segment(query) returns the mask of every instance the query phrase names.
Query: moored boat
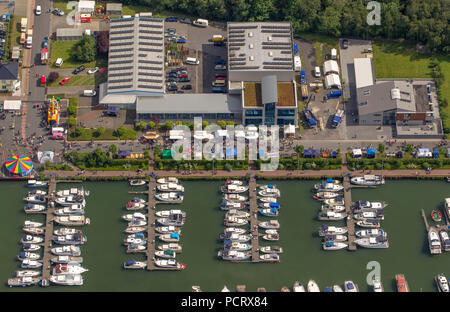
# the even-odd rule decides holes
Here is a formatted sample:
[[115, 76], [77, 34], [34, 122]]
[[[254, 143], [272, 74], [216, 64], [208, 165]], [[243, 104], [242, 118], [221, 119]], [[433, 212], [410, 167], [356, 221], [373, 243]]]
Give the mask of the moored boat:
[[44, 196], [48, 194], [45, 191], [36, 189], [35, 190], [29, 191], [27, 195], [28, 196], [44, 195]]
[[145, 252], [147, 250], [146, 245], [142, 244], [129, 244], [131, 245], [127, 245], [127, 248], [126, 253], [132, 253]]
[[450, 239], [448, 234], [446, 230], [442, 230], [439, 232], [442, 244], [442, 250], [445, 251], [450, 251]]
[[224, 233], [225, 235], [228, 231], [229, 232], [236, 234], [243, 234], [247, 232], [245, 229], [233, 227], [227, 227], [229, 228], [225, 228]]
[[123, 242], [125, 246], [132, 245], [139, 245], [146, 246], [148, 241], [142, 238], [127, 237]]
[[130, 187], [131, 186], [141, 186], [146, 184], [146, 181], [141, 179], [131, 179], [133, 180], [129, 180]]
[[222, 240], [227, 240], [239, 242], [247, 242], [251, 241], [251, 235], [249, 234], [239, 234], [231, 232], [227, 232], [224, 234], [220, 234], [219, 238]]
[[43, 264], [40, 262], [36, 260], [27, 259], [23, 259], [21, 264], [21, 268], [29, 269], [33, 269], [42, 267]]
[[442, 220], [442, 215], [441, 211], [437, 210], [433, 210], [430, 215], [431, 215], [431, 219], [435, 222], [441, 222]]
[[251, 252], [244, 252], [242, 251], [230, 250], [225, 249], [218, 252], [218, 256], [222, 258], [223, 260], [232, 261], [240, 261], [247, 260], [251, 258]]
[[441, 292], [450, 292], [449, 285], [449, 281], [443, 273], [441, 273], [435, 277], [435, 279], [438, 291]]
[[83, 215], [85, 214], [85, 210], [83, 205], [79, 204], [72, 204], [74, 205], [66, 206], [63, 208], [57, 209], [54, 211], [54, 215], [59, 216], [81, 215]]
[[220, 206], [221, 211], [222, 210], [227, 210], [225, 211], [232, 209], [242, 209], [246, 208], [247, 205], [242, 202], [238, 202], [227, 200], [223, 200]]
[[277, 220], [269, 220], [271, 221], [266, 221], [260, 222], [259, 221], [258, 226], [265, 229], [279, 229], [280, 227], [279, 221]]
[[17, 277], [8, 279], [7, 283], [9, 287], [22, 287], [35, 285], [39, 283], [40, 279], [36, 277], [26, 276], [22, 276], [24, 277]]
[[445, 198], [444, 205], [444, 212], [447, 218], [447, 223], [450, 224], [450, 198]]
[[442, 254], [441, 243], [439, 236], [438, 231], [434, 226], [430, 227], [428, 233], [429, 249], [431, 254]]
[[174, 183], [169, 183], [167, 184], [158, 184], [157, 186], [157, 190], [161, 192], [184, 192], [184, 187], [181, 185]]
[[63, 206], [70, 206], [76, 204], [80, 204], [84, 206], [85, 206], [86, 202], [83, 195], [69, 195], [69, 196], [65, 196], [57, 197], [55, 200], [56, 203]]
[[48, 185], [48, 183], [46, 182], [35, 180], [28, 180], [27, 182], [27, 186], [30, 187], [47, 187]]
[[379, 220], [375, 219], [363, 219], [358, 221], [357, 220], [356, 224], [361, 227], [368, 228], [379, 228], [380, 226]]
[[263, 203], [276, 203], [277, 201], [277, 197], [259, 197], [258, 200], [259, 201]]
[[87, 196], [89, 195], [89, 191], [85, 191], [82, 187], [81, 189], [75, 188], [71, 188], [69, 189], [61, 190], [56, 192], [56, 196], [59, 197], [76, 196], [80, 196], [82, 197]]
[[387, 233], [382, 229], [376, 228], [377, 229], [373, 228], [374, 229], [360, 230], [355, 232], [355, 235], [360, 238], [379, 237], [387, 237]]
[[243, 183], [242, 181], [238, 180], [227, 179], [225, 183], [228, 185], [236, 185], [240, 186], [244, 184]]
[[145, 204], [144, 203], [140, 203], [129, 201], [126, 206], [126, 210], [140, 210], [145, 208]]
[[249, 223], [249, 221], [247, 218], [229, 217], [225, 219], [224, 224], [226, 226], [234, 227], [237, 226], [243, 226]]
[[155, 252], [155, 256], [162, 258], [167, 258], [172, 259], [176, 258], [176, 254], [175, 251], [171, 250], [156, 250]]
[[322, 225], [322, 226], [319, 230], [319, 236], [334, 235], [342, 235], [347, 233], [348, 231], [349, 230], [345, 227], [338, 227], [326, 225]]
[[61, 228], [54, 230], [54, 235], [59, 236], [71, 235], [75, 234], [82, 233], [82, 231], [78, 229], [72, 228], [67, 228], [63, 227], [65, 228]]
[[224, 200], [238, 202], [244, 202], [248, 200], [248, 197], [243, 195], [237, 194], [224, 194], [223, 197]]
[[24, 227], [23, 230], [26, 233], [33, 235], [43, 235], [45, 233], [45, 229], [43, 228], [38, 228]]
[[62, 275], [51, 275], [50, 278], [50, 282], [51, 282], [58, 285], [69, 286], [78, 286], [83, 285], [83, 279], [81, 275], [82, 274], [66, 274]]
[[340, 212], [344, 212], [346, 210], [345, 206], [339, 205], [322, 205], [321, 208], [322, 211], [329, 211]]
[[164, 226], [176, 226], [178, 227], [184, 225], [185, 219], [181, 214], [175, 214], [177, 215], [172, 215], [166, 218], [157, 218], [156, 221], [160, 224]]
[[62, 236], [57, 236], [52, 239], [52, 241], [56, 244], [60, 244], [79, 245], [83, 244], [87, 241], [87, 237], [88, 236], [82, 235], [82, 233], [76, 233], [74, 234], [69, 234]]
[[154, 260], [155, 265], [159, 267], [166, 268], [182, 270], [186, 267], [186, 266], [187, 265], [178, 263], [175, 259], [158, 259]]
[[37, 277], [41, 275], [41, 271], [31, 270], [19, 270], [17, 271], [16, 272], [16, 277]]
[[307, 288], [308, 292], [320, 292], [320, 290], [318, 284], [313, 280], [309, 280], [308, 285], [307, 283]]
[[36, 253], [28, 252], [20, 252], [18, 256], [17, 255], [17, 259], [21, 261], [26, 259], [33, 260], [38, 260], [40, 259], [40, 255]]
[[262, 208], [264, 209], [259, 209], [258, 212], [262, 215], [267, 216], [274, 217], [279, 215], [279, 210], [276, 208]]
[[280, 258], [278, 254], [268, 254], [264, 253], [266, 254], [260, 254], [259, 257], [260, 261], [267, 262], [275, 262], [279, 263], [280, 262]]
[[230, 291], [225, 285], [221, 291], [222, 292], [230, 292]]
[[77, 274], [81, 274], [88, 271], [88, 269], [81, 267], [81, 264], [57, 264], [53, 270], [52, 274], [55, 275]]
[[124, 269], [142, 269], [146, 268], [147, 264], [145, 261], [141, 261], [129, 260], [123, 263], [125, 264], [123, 265]]
[[398, 292], [409, 292], [409, 287], [404, 275], [402, 274], [397, 274], [395, 276], [397, 287]]
[[324, 250], [338, 250], [349, 247], [348, 246], [348, 244], [341, 242], [327, 241], [322, 244]]
[[279, 254], [283, 253], [283, 251], [282, 247], [276, 246], [262, 246], [264, 247], [260, 247], [259, 251], [263, 253], [275, 253]]
[[277, 203], [269, 202], [271, 203], [265, 202], [261, 202], [263, 203], [259, 203], [259, 207], [262, 208], [273, 208], [280, 209], [280, 205]]
[[36, 204], [32, 204], [30, 203], [25, 206], [24, 205], [24, 210], [26, 214], [30, 214], [45, 213], [47, 209], [47, 207], [43, 205]]
[[173, 251], [177, 253], [181, 253], [182, 251], [182, 246], [177, 243], [170, 243], [168, 244], [163, 244], [158, 246], [158, 250], [162, 250], [163, 251], [169, 250]]
[[262, 236], [262, 239], [269, 241], [278, 241], [280, 237], [279, 234], [266, 234]]
[[364, 200], [360, 200], [356, 202], [352, 210], [353, 210], [354, 213], [370, 211], [378, 211], [383, 209], [388, 205], [384, 202], [375, 202]]
[[314, 185], [314, 189], [318, 191], [319, 192], [329, 192], [327, 191], [336, 192], [340, 192], [345, 188], [340, 184], [335, 183], [331, 183], [324, 181], [320, 183]]
[[181, 234], [181, 229], [179, 227], [173, 226], [162, 226], [160, 227], [155, 227], [155, 231], [160, 234], [175, 233]]
[[352, 281], [346, 281], [345, 280], [344, 285], [345, 292], [359, 292], [358, 286]]
[[321, 200], [335, 198], [339, 196], [339, 193], [331, 192], [317, 192], [313, 197], [313, 198]]
[[79, 264], [83, 263], [83, 258], [79, 256], [75, 256], [59, 255], [60, 256], [53, 257], [49, 260], [53, 263], [56, 264]]
[[184, 199], [183, 192], [166, 192], [162, 193], [157, 193], [155, 196], [156, 199], [160, 201], [165, 202], [181, 203], [183, 200]]
[[36, 236], [29, 235], [25, 235], [21, 240], [20, 242], [23, 244], [28, 244], [26, 243], [33, 244], [38, 244], [43, 242], [44, 240], [44, 238]]
[[301, 283], [298, 281], [296, 281], [293, 286], [293, 292], [306, 292], [305, 288], [302, 283]]
[[275, 188], [269, 188], [262, 190], [258, 191], [258, 196], [276, 198], [281, 196], [280, 190]]
[[332, 289], [334, 293], [335, 292], [344, 292], [344, 291], [341, 286], [337, 285], [333, 285]]
[[128, 227], [140, 227], [148, 225], [146, 224], [148, 223], [144, 220], [140, 219], [133, 219], [128, 223]]
[[324, 237], [324, 241], [329, 241], [342, 242], [347, 241], [347, 237], [346, 235], [336, 234], [329, 234], [331, 235], [327, 235]]
[[365, 175], [363, 176], [357, 177], [353, 177], [350, 179], [350, 183], [353, 184], [358, 185], [369, 186], [373, 186], [385, 184], [385, 180], [382, 176], [378, 175]]
[[172, 233], [168, 234], [162, 234], [158, 236], [158, 239], [165, 242], [178, 242], [180, 241], [180, 237], [179, 234], [175, 233]]
[[384, 288], [382, 283], [381, 280], [377, 279], [374, 279], [373, 282], [373, 286], [374, 292], [384, 292]]
[[330, 221], [343, 220], [346, 216], [346, 214], [327, 210], [325, 211], [320, 211], [318, 218], [320, 220]]
[[51, 248], [51, 253], [55, 255], [64, 256], [73, 256], [77, 257], [81, 255], [81, 250], [79, 246], [69, 245], [64, 246]]
[[244, 218], [249, 218], [250, 216], [251, 215], [247, 212], [240, 210], [235, 209], [231, 209], [227, 211], [225, 215], [225, 218], [231, 217]]
[[24, 228], [38, 228], [43, 226], [45, 224], [38, 222], [37, 222], [26, 220], [24, 223]]
[[23, 250], [26, 251], [30, 252], [33, 251], [37, 251], [41, 249], [41, 246], [39, 245], [27, 243], [25, 244], [23, 244]]
[[354, 219], [358, 220], [369, 219], [384, 220], [384, 217], [383, 210], [380, 210], [376, 211], [362, 212], [354, 214]]
[[247, 251], [252, 249], [252, 248], [251, 244], [238, 242], [237, 241], [225, 240], [224, 243], [224, 247], [225, 249], [241, 251]]
[[177, 178], [175, 177], [163, 177], [165, 178], [160, 178], [155, 181], [159, 184], [176, 183], [178, 183], [179, 182]]
[[236, 185], [232, 184], [228, 184], [221, 187], [221, 192], [224, 194], [240, 194], [245, 192], [248, 191], [248, 186]]
[[147, 228], [143, 226], [131, 226], [127, 227], [124, 231], [126, 233], [131, 234], [135, 233], [139, 233], [143, 232], [147, 230]]
[[325, 204], [333, 206], [334, 205], [345, 205], [345, 201], [343, 197], [336, 197], [334, 198], [326, 199], [323, 201]]
[[178, 209], [173, 209], [171, 210], [165, 210], [159, 211], [155, 213], [157, 217], [163, 217], [167, 218], [171, 216], [172, 215], [179, 215], [181, 214], [184, 219], [186, 216], [186, 212], [182, 211]]
[[54, 220], [55, 223], [65, 226], [82, 226], [90, 223], [90, 219], [83, 216], [73, 215], [69, 215], [71, 216], [56, 216]]
[[46, 199], [44, 195], [33, 195], [22, 198], [29, 203], [40, 204], [45, 203], [46, 201]]
[[147, 216], [139, 212], [136, 212], [132, 214], [127, 214], [122, 216], [122, 219], [129, 222], [135, 219], [144, 220], [144, 221], [147, 220]]

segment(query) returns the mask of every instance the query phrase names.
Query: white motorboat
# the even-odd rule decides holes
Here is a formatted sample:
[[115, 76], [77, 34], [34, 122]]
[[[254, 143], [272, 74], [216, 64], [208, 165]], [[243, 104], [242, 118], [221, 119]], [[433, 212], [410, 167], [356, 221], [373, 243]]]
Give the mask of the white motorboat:
[[34, 260], [28, 259], [24, 259], [21, 264], [21, 268], [29, 269], [33, 269], [42, 267], [43, 264], [41, 262]]
[[26, 220], [24, 223], [24, 228], [38, 228], [43, 226], [45, 224], [38, 222], [37, 222]]
[[172, 259], [176, 258], [176, 252], [172, 250], [156, 250], [155, 252], [155, 256], [162, 258], [167, 258]]
[[143, 203], [138, 203], [130, 201], [131, 202], [128, 202], [126, 206], [126, 210], [139, 210], [144, 209], [146, 205]]
[[147, 204], [147, 202], [143, 199], [138, 197], [134, 197], [131, 201], [128, 202], [142, 204]]
[[439, 236], [438, 231], [435, 227], [431, 226], [428, 232], [428, 237], [430, 253], [433, 254], [441, 254], [442, 252], [442, 248]]
[[266, 234], [278, 235], [279, 234], [277, 230], [275, 229], [266, 229], [265, 231], [265, 235]]
[[369, 219], [384, 220], [383, 210], [377, 210], [379, 211], [374, 211], [362, 212], [354, 214], [354, 219], [358, 220]]
[[343, 197], [334, 197], [336, 198], [325, 199], [324, 202], [325, 204], [333, 206], [336, 205], [345, 205], [345, 201]]
[[167, 184], [158, 184], [157, 186], [157, 190], [161, 192], [184, 192], [184, 187], [181, 185], [174, 183], [169, 183]]
[[178, 215], [172, 215], [167, 218], [158, 218], [156, 219], [157, 223], [158, 223], [164, 226], [175, 226], [179, 227], [183, 225], [184, 225], [185, 219], [186, 218], [183, 218], [181, 214], [176, 214]]
[[183, 201], [184, 197], [182, 192], [166, 192], [162, 193], [157, 193], [155, 196], [156, 199], [163, 202], [171, 202], [180, 203]]
[[135, 233], [139, 233], [143, 232], [147, 230], [147, 228], [143, 226], [131, 226], [127, 227], [124, 231], [126, 233], [131, 234]]
[[355, 204], [352, 210], [353, 210], [354, 213], [362, 212], [377, 211], [382, 211], [387, 205], [386, 203], [382, 202], [373, 202], [365, 200], [360, 200], [355, 203]]
[[141, 186], [146, 184], [146, 181], [141, 179], [131, 179], [133, 180], [129, 180], [130, 187], [131, 186]]
[[49, 260], [53, 263], [56, 264], [80, 264], [83, 262], [83, 258], [78, 256], [74, 256], [59, 255], [59, 256], [53, 257]]
[[22, 277], [17, 277], [8, 279], [7, 283], [9, 287], [22, 287], [35, 285], [39, 283], [40, 279], [40, 278], [28, 276], [24, 276]]
[[158, 246], [158, 250], [166, 251], [167, 250], [171, 250], [177, 253], [181, 253], [182, 251], [182, 246], [177, 243], [171, 243], [167, 244], [163, 244]]
[[322, 205], [321, 208], [322, 211], [326, 210], [330, 211], [339, 212], [344, 212], [346, 210], [345, 206], [341, 205]]
[[75, 188], [71, 188], [69, 189], [61, 190], [56, 192], [56, 196], [58, 197], [77, 196], [83, 196], [81, 197], [87, 196], [89, 195], [89, 191], [85, 191], [82, 187], [81, 189]]
[[222, 292], [230, 292], [230, 291], [225, 285], [221, 291]]
[[28, 196], [24, 198], [23, 199], [29, 203], [36, 204], [42, 204], [46, 202], [46, 199], [44, 195], [31, 195], [33, 196]]
[[344, 242], [348, 239], [346, 235], [336, 234], [329, 234], [331, 235], [327, 235], [324, 237], [324, 241]]
[[379, 220], [375, 219], [364, 219], [356, 222], [357, 225], [361, 227], [370, 228], [379, 228], [380, 226]]
[[61, 216], [80, 215], [84, 215], [85, 213], [84, 206], [83, 206], [79, 204], [75, 204], [73, 205], [64, 207], [64, 208], [57, 209], [54, 211], [54, 215]]
[[259, 221], [258, 226], [265, 229], [279, 229], [280, 227], [279, 221], [277, 220], [269, 220], [271, 221], [266, 221], [260, 222]]
[[76, 204], [80, 204], [84, 206], [85, 206], [86, 202], [84, 198], [84, 196], [78, 195], [71, 195], [67, 196], [57, 197], [55, 200], [56, 203], [63, 206], [70, 206]]
[[184, 219], [186, 216], [186, 212], [182, 211], [178, 209], [173, 209], [171, 210], [165, 210], [159, 211], [155, 213], [157, 217], [163, 217], [167, 218], [171, 216], [172, 215], [176, 215], [181, 214]]
[[279, 209], [281, 208], [279, 204], [277, 203], [270, 203], [266, 202], [263, 202], [259, 203], [259, 208], [274, 208]]
[[252, 238], [250, 234], [239, 234], [231, 232], [227, 232], [223, 234], [218, 235], [221, 240], [227, 240], [239, 242], [247, 242], [251, 241], [251, 237]]
[[147, 216], [139, 212], [136, 212], [132, 214], [127, 214], [122, 216], [122, 219], [129, 222], [135, 219], [143, 220], [145, 221], [147, 220]]
[[235, 185], [242, 186], [243, 184], [243, 182], [239, 180], [237, 180], [227, 179], [225, 183], [228, 185]]
[[444, 214], [446, 215], [447, 219], [447, 223], [450, 224], [450, 198], [445, 198], [444, 205]]
[[380, 237], [378, 236], [385, 237], [387, 236], [387, 234], [383, 229], [373, 228], [374, 229], [360, 230], [355, 232], [355, 235], [359, 238]]
[[81, 275], [82, 274], [67, 274], [63, 275], [51, 275], [50, 278], [50, 282], [51, 282], [58, 285], [69, 286], [78, 286], [83, 285], [83, 279]]
[[363, 175], [365, 176], [357, 177], [353, 177], [349, 180], [351, 184], [369, 186], [373, 186], [385, 184], [385, 181], [383, 177], [379, 175]]
[[48, 185], [48, 183], [46, 182], [35, 180], [28, 180], [27, 182], [27, 186], [30, 187], [47, 187]]
[[327, 241], [322, 244], [324, 250], [338, 250], [349, 247], [348, 246], [348, 244], [341, 242]]
[[181, 270], [185, 268], [185, 265], [183, 264], [178, 263], [175, 259], [155, 259], [154, 262], [156, 266], [166, 268], [177, 269]]
[[143, 269], [147, 267], [147, 262], [143, 261], [140, 261], [131, 260], [124, 262], [124, 266], [123, 264], [124, 269]]
[[341, 286], [337, 285], [333, 285], [332, 289], [334, 293], [335, 292], [344, 292], [344, 291]]
[[38, 260], [40, 259], [40, 255], [36, 253], [28, 252], [20, 252], [18, 256], [17, 255], [17, 259], [21, 261], [26, 259], [33, 260]]
[[240, 194], [245, 192], [248, 191], [248, 186], [229, 184], [221, 187], [221, 192], [225, 194]]
[[41, 249], [41, 246], [39, 245], [27, 243], [23, 244], [23, 251], [29, 251], [27, 252], [37, 251]]
[[74, 228], [60, 228], [56, 230], [54, 230], [54, 235], [59, 236], [71, 235], [75, 234], [82, 233], [82, 231]]
[[225, 228], [224, 233], [230, 232], [236, 234], [243, 234], [247, 232], [245, 229], [233, 227], [227, 227], [229, 228]]
[[271, 197], [271, 198], [275, 197], [276, 198], [281, 196], [280, 190], [273, 188], [269, 188], [262, 190], [258, 191], [258, 196], [267, 197]]
[[283, 251], [282, 247], [276, 246], [264, 246], [259, 248], [260, 252], [265, 253], [279, 253], [277, 254], [283, 253]]
[[268, 185], [263, 185], [259, 186], [259, 190], [266, 190], [271, 189], [275, 190], [277, 189], [276, 185], [270, 184], [266, 184]]
[[69, 245], [65, 246], [51, 248], [51, 253], [55, 255], [62, 256], [73, 256], [77, 257], [81, 255], [81, 250], [79, 246]]
[[73, 215], [69, 215], [71, 216], [56, 216], [54, 220], [55, 223], [65, 226], [82, 226], [90, 223], [90, 219], [83, 216]]
[[435, 279], [437, 286], [439, 292], [450, 292], [449, 285], [449, 281], [443, 273], [438, 275], [437, 275]]
[[221, 211], [222, 210], [227, 210], [225, 211], [232, 209], [242, 209], [246, 208], [247, 205], [242, 202], [237, 202], [225, 200], [224, 199], [220, 206]]
[[259, 257], [260, 261], [267, 262], [280, 262], [280, 257], [279, 255], [274, 253], [275, 254], [260, 254]]
[[302, 283], [301, 283], [298, 281], [296, 281], [293, 286], [293, 292], [306, 292], [306, 290]]
[[220, 250], [218, 253], [218, 257], [220, 257], [224, 260], [233, 261], [240, 261], [247, 260], [251, 258], [251, 252], [246, 252], [233, 250], [229, 250], [225, 249], [226, 250]]
[[243, 251], [247, 251], [252, 249], [252, 248], [251, 244], [238, 242], [229, 241], [225, 241], [224, 244], [224, 248], [231, 250]]
[[225, 194], [224, 193], [223, 198], [228, 201], [243, 202], [248, 200], [248, 197], [243, 195], [235, 194]]
[[77, 233], [73, 234], [69, 234], [62, 236], [56, 236], [52, 239], [52, 243], [59, 244], [80, 245], [85, 243], [87, 241], [87, 237], [81, 233]]
[[166, 178], [161, 178], [157, 179], [156, 183], [157, 182], [159, 184], [177, 183], [180, 181], [175, 177], [164, 177]]
[[376, 249], [383, 248], [387, 248], [389, 247], [389, 243], [387, 238], [382, 236], [377, 237], [359, 238], [354, 241], [355, 243], [356, 244], [362, 247], [369, 248], [378, 248]]
[[320, 192], [329, 192], [327, 191], [335, 192], [339, 192], [343, 191], [344, 188], [343, 185], [334, 183], [330, 183], [325, 181], [314, 185], [315, 190], [319, 191]]
[[319, 236], [333, 235], [337, 234], [342, 235], [347, 233], [348, 231], [349, 230], [345, 227], [338, 227], [326, 225], [322, 225], [322, 226], [319, 230]]
[[43, 235], [45, 233], [45, 229], [43, 228], [38, 228], [24, 227], [23, 230], [25, 232], [32, 235]]
[[162, 234], [158, 236], [158, 239], [165, 242], [176, 242], [180, 241], [180, 237], [179, 234], [175, 233], [171, 233], [167, 234]]
[[269, 241], [278, 241], [280, 236], [278, 235], [280, 234], [264, 234], [262, 237], [262, 239]]
[[344, 285], [345, 292], [359, 292], [358, 287], [353, 281], [346, 281], [345, 280]]
[[44, 240], [44, 238], [36, 236], [29, 235], [25, 235], [21, 240], [20, 242], [23, 244], [38, 244], [43, 242]]
[[320, 292], [320, 290], [318, 284], [313, 280], [309, 280], [308, 285], [307, 283], [307, 288], [308, 292]]
[[131, 245], [127, 245], [127, 247], [126, 254], [131, 253], [146, 252], [147, 249], [146, 244], [141, 244], [137, 245], [133, 244], [129, 244]]
[[181, 234], [181, 229], [179, 227], [171, 226], [162, 226], [160, 227], [155, 227], [155, 231], [160, 234], [175, 233]]
[[377, 279], [374, 279], [373, 282], [373, 286], [374, 292], [384, 292], [384, 288], [382, 283], [381, 280]]
[[248, 224], [249, 222], [249, 220], [245, 218], [231, 217], [229, 217], [225, 219], [224, 224], [226, 226], [234, 227], [237, 226], [243, 226]]
[[339, 196], [339, 193], [331, 192], [317, 192], [315, 196], [312, 196], [316, 199], [322, 200], [323, 199], [328, 199], [335, 198]]
[[262, 197], [258, 198], [259, 201], [263, 203], [277, 203], [277, 197]]
[[439, 232], [442, 244], [442, 250], [445, 251], [450, 251], [450, 239], [448, 234], [447, 231], [443, 230], [442, 230]]
[[249, 218], [250, 216], [251, 215], [247, 212], [240, 210], [235, 209], [232, 209], [228, 210], [225, 216], [226, 218], [231, 217], [245, 218]]
[[318, 219], [321, 220], [332, 221], [341, 220], [345, 219], [346, 215], [345, 213], [340, 213], [332, 211], [327, 210], [325, 211], [321, 211], [318, 216]]
[[32, 196], [41, 195], [45, 195], [43, 196], [47, 195], [47, 192], [46, 192], [42, 190], [34, 189], [36, 190], [33, 190], [29, 192], [28, 192], [27, 196]]
[[28, 214], [45, 213], [47, 209], [47, 207], [46, 206], [37, 204], [27, 204], [24, 208], [25, 213]]
[[88, 271], [88, 269], [82, 267], [81, 264], [57, 264], [53, 270], [52, 274], [55, 275], [77, 274], [81, 274]]
[[16, 271], [16, 277], [37, 277], [41, 275], [41, 271], [31, 270], [18, 270], [20, 271]]
[[147, 221], [146, 220], [138, 219], [135, 218], [133, 219], [128, 223], [128, 227], [140, 227], [145, 226], [147, 225]]

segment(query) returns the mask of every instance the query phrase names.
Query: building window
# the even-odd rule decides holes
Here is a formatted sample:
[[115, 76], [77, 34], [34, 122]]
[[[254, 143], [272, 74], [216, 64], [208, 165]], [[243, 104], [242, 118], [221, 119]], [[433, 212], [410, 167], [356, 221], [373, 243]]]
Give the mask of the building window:
[[293, 119], [288, 119], [278, 118], [277, 120], [277, 124], [280, 125], [286, 125], [290, 124], [294, 125], [295, 124], [295, 120]]
[[245, 116], [249, 117], [256, 116], [262, 116], [262, 110], [260, 109], [246, 109], [245, 112]]
[[255, 126], [263, 124], [262, 123], [262, 119], [257, 119], [247, 118], [249, 119], [245, 119], [245, 125], [255, 125]]
[[293, 109], [278, 109], [278, 116], [295, 116], [295, 110]]
[[268, 103], [264, 105], [265, 109], [265, 117], [264, 124], [267, 125], [274, 125], [275, 121], [275, 103]]

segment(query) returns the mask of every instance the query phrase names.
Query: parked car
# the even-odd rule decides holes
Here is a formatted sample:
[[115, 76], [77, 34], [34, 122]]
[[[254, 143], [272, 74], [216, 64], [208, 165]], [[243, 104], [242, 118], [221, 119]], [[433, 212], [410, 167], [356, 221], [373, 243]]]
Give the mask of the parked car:
[[220, 77], [226, 78], [228, 76], [224, 73], [218, 73], [214, 76], [216, 76], [216, 80], [217, 79]]
[[176, 43], [186, 43], [186, 40], [184, 39], [178, 38], [176, 41]]
[[41, 7], [42, 6], [38, 5], [37, 4], [36, 9], [35, 11], [36, 15], [41, 15], [42, 9], [41, 11]]
[[69, 77], [67, 77], [65, 78], [64, 79], [60, 81], [60, 85], [64, 85], [72, 79]]
[[85, 70], [85, 68], [82, 64], [81, 66], [77, 67], [72, 73], [75, 75], [79, 73], [84, 70]]
[[166, 19], [165, 17], [165, 22], [177, 22], [178, 21], [177, 17], [167, 17]]
[[192, 85], [190, 84], [186, 84], [188, 85], [183, 85], [181, 88], [181, 89], [186, 90], [191, 90], [192, 89]]
[[167, 88], [168, 91], [177, 91], [178, 89], [179, 88], [175, 85], [169, 85]]
[[226, 70], [226, 66], [224, 65], [219, 64], [217, 65], [216, 65], [214, 69], [217, 70]]
[[185, 74], [180, 74], [179, 73], [178, 78], [188, 78], [188, 74], [187, 73]]
[[190, 78], [186, 77], [187, 78], [179, 78], [178, 81], [181, 82], [190, 82]]
[[93, 74], [99, 71], [99, 67], [95, 67], [94, 69], [87, 70], [89, 71], [86, 73], [90, 74]]
[[179, 23], [192, 24], [192, 21], [188, 18], [182, 18], [179, 20], [181, 22]]
[[343, 49], [347, 49], [349, 44], [348, 40], [346, 39], [345, 38], [342, 42], [342, 47]]
[[216, 80], [226, 80], [226, 77], [222, 76], [218, 76], [217, 75]]
[[227, 62], [219, 57], [217, 58], [216, 59], [216, 64], [220, 64], [225, 65], [226, 63]]
[[176, 78], [168, 78], [167, 81], [170, 82], [177, 82], [178, 79]]
[[57, 8], [56, 8], [51, 12], [54, 14], [59, 16], [63, 16], [64, 14], [64, 13], [61, 9]]
[[211, 91], [214, 93], [225, 93], [225, 89], [221, 87], [213, 87]]

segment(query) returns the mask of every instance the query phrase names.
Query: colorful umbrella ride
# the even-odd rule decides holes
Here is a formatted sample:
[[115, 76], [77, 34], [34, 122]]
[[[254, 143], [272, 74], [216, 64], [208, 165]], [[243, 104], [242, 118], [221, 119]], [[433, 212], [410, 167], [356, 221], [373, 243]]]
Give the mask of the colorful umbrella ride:
[[33, 165], [31, 160], [29, 157], [20, 155], [15, 155], [7, 160], [5, 164], [6, 169], [11, 173], [16, 175], [25, 176], [29, 175], [33, 169]]

